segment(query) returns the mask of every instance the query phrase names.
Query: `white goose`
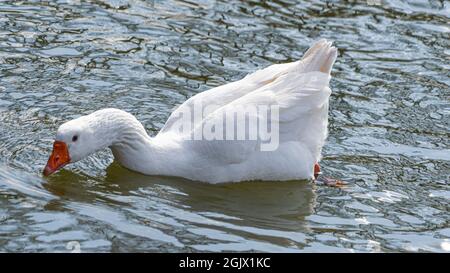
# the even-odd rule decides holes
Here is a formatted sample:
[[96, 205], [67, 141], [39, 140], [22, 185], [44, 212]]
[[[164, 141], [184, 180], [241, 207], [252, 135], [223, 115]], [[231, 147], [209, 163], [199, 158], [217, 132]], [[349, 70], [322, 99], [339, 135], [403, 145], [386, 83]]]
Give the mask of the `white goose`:
[[[304, 179], [313, 179], [319, 170], [318, 163], [327, 134], [328, 112], [330, 72], [337, 56], [337, 49], [323, 39], [314, 44], [305, 54], [302, 60], [290, 63], [273, 65], [253, 73], [238, 81], [214, 88], [191, 97], [172, 113], [165, 125], [155, 137], [149, 137], [143, 126], [133, 115], [118, 109], [103, 109], [82, 117], [66, 122], [59, 127], [53, 147], [53, 151], [44, 170], [44, 175], [50, 175], [67, 164], [80, 160], [101, 149], [108, 147], [112, 150], [115, 159], [124, 167], [148, 175], [159, 175], [183, 177], [192, 180], [213, 183], [245, 181], [252, 180], [269, 180], [274, 181]], [[229, 110], [245, 115], [250, 122], [268, 122], [278, 129], [276, 149], [262, 150], [265, 139], [259, 133], [256, 138], [249, 138], [249, 131], [245, 132], [245, 140], [209, 140], [205, 139], [191, 140], [209, 123], [226, 126], [223, 118]], [[194, 121], [189, 130], [181, 131], [179, 125], [181, 113], [198, 111], [198, 105], [202, 105], [200, 111], [209, 105], [216, 105], [215, 109], [201, 119]], [[246, 106], [262, 106], [278, 106], [278, 115], [258, 113], [239, 113]], [[228, 128], [240, 126], [238, 118]]]

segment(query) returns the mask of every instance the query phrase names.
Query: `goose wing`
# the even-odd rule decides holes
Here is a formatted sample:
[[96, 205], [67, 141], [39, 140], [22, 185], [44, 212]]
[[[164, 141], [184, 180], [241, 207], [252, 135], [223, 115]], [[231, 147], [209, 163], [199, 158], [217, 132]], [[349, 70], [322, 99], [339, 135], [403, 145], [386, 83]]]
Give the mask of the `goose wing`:
[[[263, 69], [248, 75], [240, 80], [217, 87], [211, 89], [200, 93], [188, 99], [175, 110], [171, 114], [159, 134], [170, 133], [180, 134], [177, 124], [188, 113], [194, 115], [194, 110], [202, 114], [206, 106], [218, 108], [224, 106], [242, 97], [271, 83], [277, 79], [282, 75], [294, 71], [298, 73], [306, 72], [315, 68], [310, 63], [317, 64], [316, 59], [307, 57], [318, 55], [316, 53], [321, 46], [327, 45], [326, 40], [320, 40], [305, 53], [305, 57], [301, 60], [295, 62], [280, 64], [275, 64]], [[202, 119], [192, 120], [193, 128], [202, 122]]]
[[[337, 50], [328, 42], [321, 40], [311, 47], [300, 62], [290, 63], [295, 65], [255, 89], [212, 111], [200, 122], [196, 124], [191, 132], [191, 139], [208, 139], [212, 136], [216, 138], [229, 139], [226, 134], [233, 130], [234, 140], [192, 141], [193, 148], [210, 160], [216, 160], [225, 164], [236, 164], [244, 161], [254, 152], [262, 149], [267, 136], [257, 130], [256, 137], [252, 133], [252, 125], [258, 124], [265, 124], [270, 127], [274, 128], [278, 127], [278, 140], [280, 144], [289, 141], [294, 141], [302, 144], [310, 151], [312, 158], [318, 161], [327, 134], [328, 112], [328, 102], [331, 91], [329, 87], [330, 72], [337, 55]], [[236, 117], [235, 119], [227, 119], [231, 116]], [[241, 140], [236, 136], [241, 133]], [[239, 132], [239, 127], [245, 130]], [[252, 78], [257, 74], [248, 76]], [[205, 133], [211, 135], [205, 137]]]

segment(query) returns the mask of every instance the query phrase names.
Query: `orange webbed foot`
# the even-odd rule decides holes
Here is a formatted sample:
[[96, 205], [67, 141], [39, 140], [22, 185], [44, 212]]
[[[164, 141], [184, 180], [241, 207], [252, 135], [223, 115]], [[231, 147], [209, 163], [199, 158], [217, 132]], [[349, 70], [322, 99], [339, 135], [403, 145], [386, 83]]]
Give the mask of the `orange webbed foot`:
[[341, 188], [348, 184], [340, 180], [331, 178], [320, 176], [321, 175], [321, 169], [319, 164], [317, 162], [314, 166], [314, 172], [315, 182], [318, 182], [327, 186]]

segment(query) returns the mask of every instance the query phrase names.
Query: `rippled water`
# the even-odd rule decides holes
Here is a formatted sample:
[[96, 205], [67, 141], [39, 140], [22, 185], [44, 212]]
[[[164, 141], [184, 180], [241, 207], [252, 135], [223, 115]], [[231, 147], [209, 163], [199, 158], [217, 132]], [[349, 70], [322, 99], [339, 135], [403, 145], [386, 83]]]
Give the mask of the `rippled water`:
[[[78, 242], [82, 251], [289, 251], [358, 251], [450, 251], [449, 201], [450, 197], [450, 76], [450, 4], [445, 1], [395, 1], [381, 0], [359, 1], [164, 1], [124, 0], [68, 1], [0, 1], [0, 251], [68, 251]], [[156, 134], [174, 107], [196, 93], [242, 77], [248, 73], [272, 64], [299, 59], [311, 43], [321, 37], [334, 40], [340, 55], [333, 71], [329, 139], [324, 150], [323, 169], [326, 174], [346, 181], [349, 185], [342, 189], [316, 185], [306, 181], [271, 183], [252, 182], [235, 184], [211, 185], [171, 178], [143, 176], [129, 171], [114, 163], [109, 151], [101, 152], [48, 178], [42, 178], [41, 172], [49, 154], [56, 129], [62, 122], [107, 106], [120, 108], [135, 114], [151, 134]]]

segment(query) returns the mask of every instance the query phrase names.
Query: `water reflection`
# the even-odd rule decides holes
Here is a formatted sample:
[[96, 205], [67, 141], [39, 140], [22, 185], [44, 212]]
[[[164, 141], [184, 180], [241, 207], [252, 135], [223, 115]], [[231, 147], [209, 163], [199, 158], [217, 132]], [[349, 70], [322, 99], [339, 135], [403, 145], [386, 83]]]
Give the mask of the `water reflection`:
[[[450, 126], [448, 61], [449, 55], [449, 1], [416, 1], [384, 0], [378, 5], [368, 5], [368, 1], [203, 1], [197, 2], [175, 1], [109, 0], [93, 1], [54, 1], [1, 1], [0, 7], [0, 251], [68, 251], [66, 243], [79, 240], [83, 251], [218, 251], [222, 250], [271, 251], [447, 251], [450, 237], [448, 223]], [[346, 189], [320, 187], [305, 182], [273, 183], [248, 183], [211, 186], [173, 178], [140, 176], [113, 164], [110, 152], [104, 151], [71, 166], [47, 180], [41, 177], [56, 129], [62, 122], [104, 107], [117, 107], [135, 114], [152, 136], [160, 129], [174, 107], [200, 91], [241, 78], [248, 73], [271, 64], [299, 59], [310, 43], [320, 37], [334, 40], [340, 51], [331, 82], [333, 91], [330, 104], [330, 134], [324, 150], [323, 170], [330, 176], [339, 177], [349, 183]]]
[[[105, 177], [100, 179], [86, 177], [69, 171], [62, 171], [49, 179], [44, 186], [49, 192], [64, 199], [65, 209], [69, 209], [116, 227], [124, 224], [126, 217], [122, 214], [133, 214], [135, 219], [139, 219], [130, 230], [151, 225], [167, 225], [186, 227], [189, 232], [197, 236], [206, 236], [210, 240], [224, 241], [228, 238], [233, 241], [250, 240], [262, 238], [277, 245], [289, 245], [292, 240], [298, 243], [304, 243], [304, 237], [299, 232], [309, 231], [304, 219], [313, 212], [315, 196], [312, 184], [306, 181], [273, 183], [265, 182], [256, 182], [216, 185], [194, 182], [178, 178], [144, 176], [127, 170], [114, 163], [108, 167]], [[145, 229], [132, 235], [161, 240], [161, 234], [150, 237]], [[214, 249], [206, 246], [196, 246], [200, 249]], [[179, 246], [178, 240], [174, 238], [172, 243]], [[89, 214], [88, 210], [97, 211]], [[128, 233], [127, 229], [123, 228], [123, 232]], [[112, 219], [107, 218], [108, 213]], [[53, 203], [52, 209], [56, 208]]]

